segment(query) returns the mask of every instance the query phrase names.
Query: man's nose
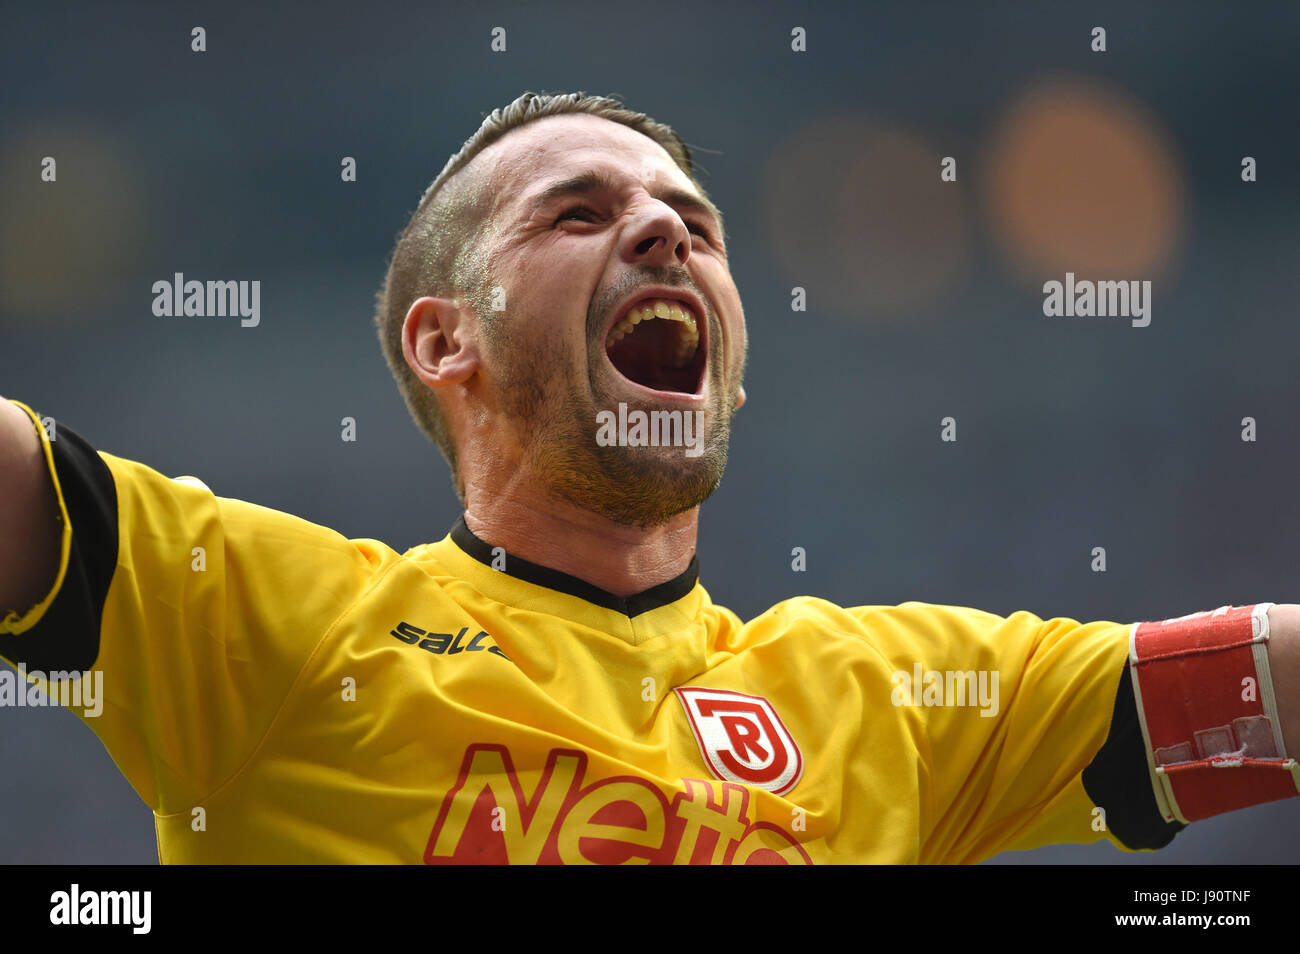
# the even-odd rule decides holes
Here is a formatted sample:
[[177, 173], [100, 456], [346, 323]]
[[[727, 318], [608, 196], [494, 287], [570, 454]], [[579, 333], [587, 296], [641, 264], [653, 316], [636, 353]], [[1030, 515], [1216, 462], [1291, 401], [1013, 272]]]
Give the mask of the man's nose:
[[629, 261], [654, 266], [684, 265], [689, 258], [691, 250], [691, 235], [679, 216], [669, 207], [662, 203], [655, 203], [655, 207], [645, 210], [624, 238], [624, 254]]

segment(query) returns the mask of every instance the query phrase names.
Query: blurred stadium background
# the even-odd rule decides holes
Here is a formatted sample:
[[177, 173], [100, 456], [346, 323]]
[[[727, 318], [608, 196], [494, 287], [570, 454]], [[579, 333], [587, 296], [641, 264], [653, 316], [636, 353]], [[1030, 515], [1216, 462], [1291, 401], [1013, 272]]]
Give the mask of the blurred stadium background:
[[[1300, 382], [1296, 370], [1300, 191], [1296, 3], [1161, 3], [699, 4], [653, 4], [284, 4], [6, 4], [0, 45], [0, 390], [60, 419], [100, 448], [174, 474], [197, 474], [214, 489], [403, 549], [444, 534], [459, 513], [442, 460], [411, 424], [371, 331], [372, 305], [394, 239], [429, 181], [488, 111], [526, 90], [609, 92], [677, 129], [696, 149], [704, 183], [728, 217], [731, 260], [751, 331], [749, 403], [738, 417], [729, 473], [702, 517], [702, 579], [714, 599], [748, 618], [784, 596], [809, 593], [844, 604], [947, 603], [1082, 619], [1152, 620], [1232, 603], [1300, 601]], [[89, 730], [62, 710], [0, 710], [0, 862], [154, 863], [153, 820]], [[1292, 863], [1300, 849], [1300, 802], [1288, 801], [1199, 823], [1158, 854], [1125, 855], [1102, 843], [1002, 855], [992, 863]], [[1041, 283], [1064, 275], [1153, 281], [1152, 323], [1043, 317]], [[179, 272], [195, 278], [262, 281], [262, 323], [153, 317], [151, 284]], [[41, 157], [58, 158], [57, 186], [39, 181]], [[940, 417], [958, 419], [958, 442], [939, 441]], [[938, 181], [942, 156], [957, 158], [957, 183]], [[1241, 181], [1241, 157], [1257, 158], [1259, 182]], [[207, 53], [190, 52], [191, 27], [207, 29]], [[807, 573], [791, 572], [791, 547], [807, 548]], [[357, 443], [339, 441], [342, 417], [357, 419]], [[342, 157], [357, 158], [358, 181], [340, 182]], [[807, 289], [808, 311], [791, 312], [791, 287]], [[790, 51], [792, 27], [807, 29], [807, 53]], [[1258, 420], [1258, 442], [1240, 440], [1242, 417]], [[1092, 547], [1106, 547], [1107, 572], [1090, 571]], [[1092, 27], [1107, 29], [1107, 52], [1090, 50]], [[506, 28], [507, 51], [489, 50], [492, 27]]]

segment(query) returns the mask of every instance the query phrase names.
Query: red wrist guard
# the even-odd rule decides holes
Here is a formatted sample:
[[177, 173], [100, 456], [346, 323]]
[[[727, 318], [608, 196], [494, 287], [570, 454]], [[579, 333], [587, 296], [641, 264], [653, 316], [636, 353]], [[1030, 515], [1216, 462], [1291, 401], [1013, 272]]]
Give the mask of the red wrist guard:
[[1267, 654], [1269, 602], [1243, 607], [1226, 607], [1169, 620], [1134, 624], [1130, 636], [1130, 669], [1158, 805], [1166, 821], [1190, 822], [1233, 810], [1300, 794], [1300, 765], [1285, 752]]

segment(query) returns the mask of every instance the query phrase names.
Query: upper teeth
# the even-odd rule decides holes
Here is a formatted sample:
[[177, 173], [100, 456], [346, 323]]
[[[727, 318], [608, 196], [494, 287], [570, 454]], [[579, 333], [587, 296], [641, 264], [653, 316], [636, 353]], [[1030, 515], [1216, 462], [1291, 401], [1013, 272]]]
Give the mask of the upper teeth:
[[652, 317], [682, 322], [685, 326], [685, 330], [677, 346], [675, 361], [676, 367], [683, 367], [694, 355], [698, 347], [699, 335], [695, 316], [690, 308], [677, 301], [659, 298], [642, 301], [634, 305], [610, 331], [608, 346], [616, 343], [632, 330], [635, 325]]

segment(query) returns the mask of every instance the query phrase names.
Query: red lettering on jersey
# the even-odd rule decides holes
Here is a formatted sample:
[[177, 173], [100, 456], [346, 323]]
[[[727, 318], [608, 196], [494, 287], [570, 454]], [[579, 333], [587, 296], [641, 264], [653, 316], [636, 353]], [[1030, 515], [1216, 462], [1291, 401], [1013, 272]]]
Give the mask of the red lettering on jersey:
[[663, 862], [662, 851], [667, 830], [668, 801], [660, 790], [643, 779], [627, 776], [619, 776], [598, 782], [584, 790], [573, 805], [566, 810], [559, 826], [557, 845], [563, 863], [594, 863], [609, 864]]
[[743, 839], [747, 827], [746, 816], [749, 793], [744, 787], [733, 783], [722, 783], [722, 802], [715, 801], [712, 788], [707, 781], [692, 779], [684, 779], [685, 792], [678, 794], [672, 804], [672, 813], [681, 823], [677, 851], [673, 861], [678, 864], [714, 865], [723, 863], [729, 845]]
[[[553, 748], [530, 796], [525, 792], [509, 750], [500, 744], [474, 744], [467, 747], [456, 782], [443, 800], [425, 851], [425, 863], [577, 863], [812, 864], [811, 858], [794, 837], [770, 822], [749, 823], [750, 791], [741, 785], [724, 781], [717, 799], [711, 783], [701, 779], [683, 779], [684, 791], [677, 792], [671, 803], [660, 787], [643, 778], [624, 775], [601, 779], [583, 787], [588, 760], [585, 752]], [[752, 745], [759, 745], [747, 724], [736, 736]]]
[[813, 864], [811, 859], [803, 848], [788, 834], [777, 826], [767, 822], [760, 822], [749, 827], [744, 838], [730, 847], [723, 861], [729, 865], [785, 865], [793, 863]]
[[578, 751], [554, 748], [548, 755], [544, 770], [531, 798], [525, 798], [509, 750], [502, 745], [477, 744], [468, 746], [457, 781], [445, 797], [426, 848], [424, 862], [461, 864], [492, 863], [537, 864], [558, 861], [554, 847], [554, 832], [563, 807], [578, 789], [586, 767], [586, 755]]

